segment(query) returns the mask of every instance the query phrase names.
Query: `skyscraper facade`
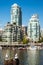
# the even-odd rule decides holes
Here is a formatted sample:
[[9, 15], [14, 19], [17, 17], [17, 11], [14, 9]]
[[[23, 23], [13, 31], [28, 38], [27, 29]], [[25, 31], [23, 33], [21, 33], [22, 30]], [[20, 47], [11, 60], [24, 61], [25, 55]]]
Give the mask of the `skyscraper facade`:
[[22, 14], [20, 6], [16, 5], [18, 4], [13, 4], [11, 7], [11, 23], [13, 23], [17, 25], [17, 26], [21, 26], [22, 24]]
[[27, 36], [27, 26], [22, 26], [22, 32], [23, 36]]
[[4, 26], [4, 31], [2, 36], [2, 40], [5, 42], [9, 42], [9, 44], [12, 40], [12, 27], [9, 21], [5, 27]]
[[43, 29], [41, 29], [41, 37], [43, 37]]
[[4, 39], [8, 42], [18, 42], [22, 40], [22, 17], [21, 13], [22, 15], [20, 6], [16, 5], [18, 4], [13, 4], [11, 7], [11, 22], [10, 23], [8, 22], [4, 29], [3, 39]]
[[27, 30], [28, 36], [32, 41], [39, 41], [40, 37], [40, 29], [39, 18], [37, 14], [35, 14], [30, 18], [28, 26], [28, 32]]
[[22, 37], [21, 33], [22, 23], [22, 14], [21, 7], [15, 3], [15, 5], [14, 3], [11, 7], [11, 22], [13, 25], [13, 31], [12, 29], [13, 33], [13, 38], [12, 36], [13, 40], [17, 41], [21, 41]]

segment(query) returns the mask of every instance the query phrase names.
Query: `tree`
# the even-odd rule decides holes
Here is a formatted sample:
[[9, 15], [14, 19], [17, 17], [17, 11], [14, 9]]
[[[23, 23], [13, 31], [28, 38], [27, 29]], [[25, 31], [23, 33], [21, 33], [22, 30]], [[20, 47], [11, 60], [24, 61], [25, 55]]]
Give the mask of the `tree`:
[[38, 41], [39, 43], [43, 42], [43, 37], [41, 37], [42, 38]]
[[0, 41], [2, 41], [2, 37], [0, 35]]
[[23, 44], [27, 44], [29, 41], [30, 40], [25, 37], [27, 36], [24, 36], [23, 39]]

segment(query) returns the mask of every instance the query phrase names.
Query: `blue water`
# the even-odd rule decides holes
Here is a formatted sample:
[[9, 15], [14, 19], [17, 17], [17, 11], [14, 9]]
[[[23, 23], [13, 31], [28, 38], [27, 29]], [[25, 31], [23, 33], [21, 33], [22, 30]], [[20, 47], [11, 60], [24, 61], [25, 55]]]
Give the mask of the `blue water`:
[[15, 53], [18, 53], [19, 61], [20, 61], [20, 65], [43, 65], [43, 50], [36, 50], [38, 51], [34, 50], [27, 50], [23, 49], [25, 50], [20, 49], [22, 50], [16, 50], [18, 49], [14, 50], [9, 49], [11, 50], [7, 49], [3, 49], [5, 50], [0, 50], [0, 65], [4, 65], [4, 61], [6, 53], [9, 55], [9, 59], [10, 57], [14, 58]]

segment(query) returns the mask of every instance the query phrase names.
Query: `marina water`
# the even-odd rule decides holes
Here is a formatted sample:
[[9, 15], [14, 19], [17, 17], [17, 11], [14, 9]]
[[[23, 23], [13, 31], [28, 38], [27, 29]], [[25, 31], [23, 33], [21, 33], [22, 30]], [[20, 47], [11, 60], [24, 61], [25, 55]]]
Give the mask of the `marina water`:
[[9, 59], [12, 58], [14, 59], [15, 54], [17, 53], [19, 58], [20, 64], [21, 65], [43, 65], [43, 50], [31, 50], [24, 48], [25, 49], [20, 48], [22, 49], [12, 48], [2, 48], [4, 49], [0, 50], [0, 65], [4, 65], [4, 62], [6, 54], [8, 54], [8, 57]]

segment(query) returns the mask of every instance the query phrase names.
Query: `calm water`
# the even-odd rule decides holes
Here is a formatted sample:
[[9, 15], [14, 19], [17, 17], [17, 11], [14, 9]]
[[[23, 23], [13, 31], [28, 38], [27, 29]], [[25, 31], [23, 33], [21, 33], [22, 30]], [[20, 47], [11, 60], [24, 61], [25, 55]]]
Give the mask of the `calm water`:
[[14, 58], [16, 52], [17, 54], [18, 52], [18, 56], [20, 61], [20, 65], [43, 65], [43, 50], [36, 50], [38, 51], [34, 50], [35, 51], [29, 50], [25, 50], [27, 49], [21, 50], [23, 49], [20, 50], [12, 48], [13, 49], [8, 48], [10, 49], [6, 49], [0, 50], [0, 65], [4, 65], [4, 63], [5, 55], [8, 54], [8, 58]]

